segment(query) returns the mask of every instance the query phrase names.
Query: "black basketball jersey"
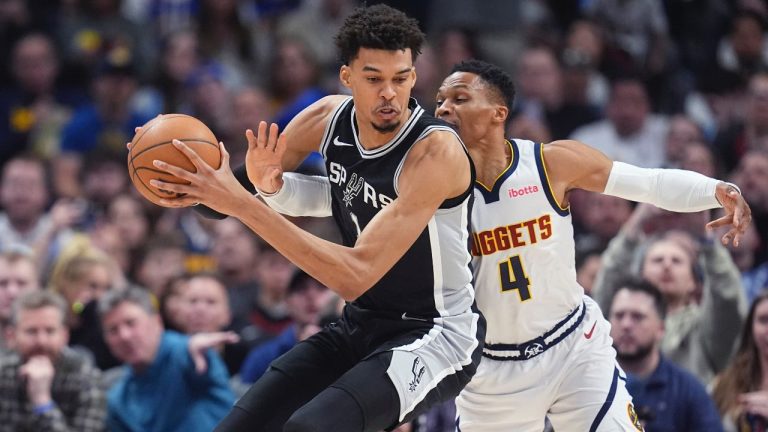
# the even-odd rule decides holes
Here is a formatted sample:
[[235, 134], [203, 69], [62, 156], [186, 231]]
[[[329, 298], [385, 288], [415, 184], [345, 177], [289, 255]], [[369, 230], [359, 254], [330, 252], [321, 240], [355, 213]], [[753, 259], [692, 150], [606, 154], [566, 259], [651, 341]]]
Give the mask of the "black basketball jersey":
[[[470, 217], [473, 199], [474, 169], [472, 179], [464, 193], [443, 203], [414, 244], [396, 264], [370, 289], [354, 302], [358, 307], [371, 310], [389, 311], [416, 317], [443, 317], [466, 313], [474, 301], [474, 291], [472, 285], [471, 257], [468, 245]], [[379, 211], [398, 197], [398, 178], [408, 153], [415, 143], [434, 131], [449, 131], [456, 134], [447, 124], [425, 113], [413, 98], [409, 104], [411, 114], [391, 141], [376, 149], [366, 150], [359, 142], [353, 99], [349, 98], [338, 107], [326, 128], [321, 146], [332, 191], [332, 212], [346, 246], [353, 246], [359, 234]]]

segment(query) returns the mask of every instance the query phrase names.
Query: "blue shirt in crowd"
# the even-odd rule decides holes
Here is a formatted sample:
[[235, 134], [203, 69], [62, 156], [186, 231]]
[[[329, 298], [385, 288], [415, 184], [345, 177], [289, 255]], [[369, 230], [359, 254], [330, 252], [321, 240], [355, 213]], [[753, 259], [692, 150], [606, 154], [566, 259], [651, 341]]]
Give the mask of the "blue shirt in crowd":
[[259, 345], [251, 350], [242, 365], [240, 371], [240, 378], [243, 383], [252, 383], [259, 379], [266, 371], [273, 360], [285, 353], [298, 343], [296, 336], [296, 325], [291, 325], [276, 337]]
[[215, 352], [209, 350], [206, 356], [208, 366], [206, 373], [198, 374], [188, 350], [189, 337], [167, 330], [163, 335], [154, 361], [145, 371], [137, 372], [127, 365], [125, 374], [108, 392], [108, 430], [112, 432], [143, 432], [147, 431], [180, 432], [210, 432], [229, 411], [234, 403], [234, 395], [229, 386], [227, 370], [223, 362]]
[[642, 379], [627, 373], [627, 389], [632, 396], [635, 409], [641, 420], [647, 419], [645, 426], [646, 432], [723, 432], [722, 425], [717, 409], [701, 383], [690, 373], [661, 357], [659, 364], [654, 372], [646, 379]]
[[76, 112], [70, 122], [64, 128], [61, 139], [61, 150], [79, 153], [87, 153], [97, 148], [101, 148], [117, 152], [125, 152], [125, 143], [133, 139], [135, 127], [141, 126], [152, 119], [151, 115], [132, 112], [127, 120], [121, 124], [107, 124], [97, 110], [96, 106], [91, 104], [83, 107]]

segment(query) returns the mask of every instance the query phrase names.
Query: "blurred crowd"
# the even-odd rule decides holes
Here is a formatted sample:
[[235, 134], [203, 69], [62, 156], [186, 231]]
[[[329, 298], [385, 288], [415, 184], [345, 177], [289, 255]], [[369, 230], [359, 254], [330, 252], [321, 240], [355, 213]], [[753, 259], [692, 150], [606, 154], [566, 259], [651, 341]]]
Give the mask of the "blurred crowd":
[[[0, 0], [0, 306], [0, 431], [173, 431], [210, 431], [239, 395], [264, 372], [270, 361], [338, 317], [343, 303], [331, 291], [298, 269], [236, 220], [202, 219], [194, 209], [167, 210], [143, 200], [131, 186], [125, 161], [134, 129], [160, 113], [185, 113], [202, 119], [228, 148], [234, 166], [241, 165], [247, 147], [244, 132], [266, 119], [284, 127], [296, 113], [327, 94], [341, 93], [333, 35], [357, 0]], [[768, 118], [768, 0], [421, 0], [384, 1], [417, 18], [430, 40], [416, 63], [418, 78], [413, 94], [427, 111], [434, 110], [436, 90], [455, 62], [476, 57], [501, 65], [515, 76], [517, 94], [508, 136], [543, 142], [573, 138], [597, 148], [614, 159], [645, 167], [684, 168], [736, 183], [752, 208], [754, 222], [737, 247], [721, 245], [718, 233], [703, 230], [718, 213], [674, 214], [604, 195], [576, 191], [570, 199], [575, 224], [579, 281], [611, 320], [620, 364], [630, 373], [628, 384], [647, 430], [713, 430], [764, 431], [768, 424]], [[400, 431], [453, 431], [453, 407], [446, 403]], [[326, 239], [339, 240], [330, 220], [295, 218], [293, 222]], [[325, 173], [321, 156], [313, 154], [299, 169], [307, 173]], [[713, 429], [694, 428], [693, 418], [715, 418]], [[697, 395], [683, 398], [681, 387]]]

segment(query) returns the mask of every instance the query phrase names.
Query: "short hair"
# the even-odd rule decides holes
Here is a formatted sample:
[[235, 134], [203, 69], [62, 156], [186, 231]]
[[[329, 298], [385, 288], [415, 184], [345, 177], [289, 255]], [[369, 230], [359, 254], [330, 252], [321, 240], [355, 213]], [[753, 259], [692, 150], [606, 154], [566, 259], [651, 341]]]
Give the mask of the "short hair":
[[36, 310], [46, 307], [51, 307], [59, 311], [62, 325], [66, 327], [67, 309], [67, 302], [61, 295], [49, 290], [34, 290], [25, 293], [18, 297], [14, 302], [12, 307], [11, 324], [15, 326], [19, 321], [21, 311]]
[[501, 68], [493, 64], [483, 61], [475, 59], [470, 59], [454, 65], [451, 71], [451, 74], [458, 72], [465, 72], [477, 75], [487, 84], [492, 88], [492, 90], [503, 104], [510, 110], [512, 110], [515, 96], [515, 89], [514, 82], [510, 74], [509, 74]]
[[158, 314], [157, 300], [150, 294], [148, 290], [139, 286], [133, 285], [121, 290], [112, 290], [108, 291], [98, 300], [97, 309], [100, 318], [102, 319], [111, 312], [123, 303], [131, 303], [138, 306], [150, 315], [154, 315]]
[[635, 278], [628, 278], [619, 282], [616, 286], [608, 312], [609, 316], [612, 308], [613, 300], [620, 291], [625, 290], [635, 293], [643, 293], [649, 296], [653, 300], [654, 308], [663, 322], [666, 316], [666, 303], [662, 294], [657, 287], [646, 280]]
[[340, 61], [346, 65], [356, 58], [361, 48], [378, 49], [392, 51], [411, 49], [412, 58], [414, 62], [421, 51], [421, 47], [425, 40], [425, 35], [419, 28], [417, 21], [398, 10], [383, 4], [356, 8], [345, 20], [335, 38], [335, 42], [339, 52]]

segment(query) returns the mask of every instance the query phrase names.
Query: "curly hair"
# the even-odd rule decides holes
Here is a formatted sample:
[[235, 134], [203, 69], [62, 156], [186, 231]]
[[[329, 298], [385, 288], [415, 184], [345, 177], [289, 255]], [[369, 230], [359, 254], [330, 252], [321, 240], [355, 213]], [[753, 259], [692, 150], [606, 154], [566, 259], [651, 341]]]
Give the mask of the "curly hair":
[[415, 61], [425, 40], [425, 36], [419, 28], [417, 21], [398, 10], [382, 4], [368, 7], [360, 7], [356, 9], [348, 16], [335, 38], [341, 62], [346, 65], [356, 58], [361, 48], [378, 49], [391, 51], [411, 49], [412, 60]]
[[458, 72], [465, 72], [477, 75], [486, 83], [491, 87], [501, 103], [511, 110], [513, 106], [515, 94], [515, 89], [513, 79], [509, 74], [499, 67], [487, 62], [475, 59], [470, 59], [454, 65], [451, 71], [451, 74]]

